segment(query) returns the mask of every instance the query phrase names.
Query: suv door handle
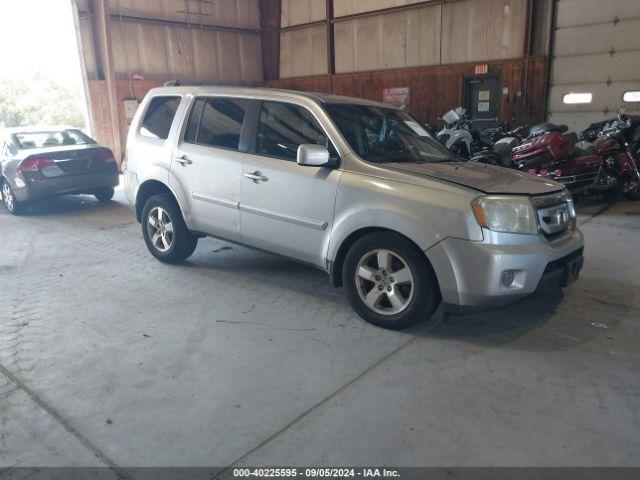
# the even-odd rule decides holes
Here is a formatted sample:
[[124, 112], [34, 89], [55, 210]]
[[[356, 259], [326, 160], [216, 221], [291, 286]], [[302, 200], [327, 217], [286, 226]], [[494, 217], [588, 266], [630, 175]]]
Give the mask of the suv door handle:
[[182, 155], [178, 157], [177, 156], [175, 160], [184, 167], [185, 166], [190, 165], [194, 162], [193, 161], [189, 159], [186, 155]]
[[268, 180], [270, 179], [268, 177], [264, 176], [258, 171], [251, 173], [246, 173], [245, 172], [244, 177], [252, 180], [256, 183], [269, 181]]

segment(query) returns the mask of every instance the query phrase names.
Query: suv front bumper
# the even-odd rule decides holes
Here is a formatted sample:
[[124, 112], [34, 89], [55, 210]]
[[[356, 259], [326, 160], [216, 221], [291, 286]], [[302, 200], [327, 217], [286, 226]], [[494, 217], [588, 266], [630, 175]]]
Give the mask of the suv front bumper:
[[[506, 305], [540, 290], [558, 289], [576, 280], [583, 264], [584, 239], [581, 233], [578, 229], [568, 232], [561, 237], [550, 241], [541, 236], [530, 238], [522, 244], [510, 244], [500, 245], [447, 238], [425, 252], [435, 271], [439, 283], [443, 301], [449, 310], [461, 309], [457, 307], [492, 307]], [[513, 283], [506, 286], [503, 281], [506, 272], [513, 273]]]

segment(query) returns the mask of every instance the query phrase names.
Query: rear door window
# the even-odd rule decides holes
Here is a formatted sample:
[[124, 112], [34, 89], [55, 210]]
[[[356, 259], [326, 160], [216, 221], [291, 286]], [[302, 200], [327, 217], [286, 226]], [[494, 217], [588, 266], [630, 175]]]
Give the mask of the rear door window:
[[140, 134], [147, 137], [159, 139], [167, 139], [177, 110], [181, 101], [181, 97], [177, 96], [160, 96], [152, 99], [145, 114], [140, 130]]
[[248, 99], [232, 98], [198, 98], [192, 108], [185, 133], [185, 142], [227, 149], [239, 150], [243, 123], [249, 103]]

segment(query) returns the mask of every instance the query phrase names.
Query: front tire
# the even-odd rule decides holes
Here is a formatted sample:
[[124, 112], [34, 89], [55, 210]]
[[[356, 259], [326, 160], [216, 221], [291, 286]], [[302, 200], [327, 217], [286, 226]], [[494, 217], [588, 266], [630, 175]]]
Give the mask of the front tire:
[[148, 199], [144, 206], [142, 216], [142, 231], [145, 242], [152, 255], [157, 259], [165, 263], [175, 263], [183, 261], [193, 253], [198, 243], [198, 238], [189, 231], [185, 223], [179, 208], [171, 198], [165, 195], [154, 195]]
[[21, 215], [27, 212], [28, 204], [25, 202], [19, 202], [16, 198], [10, 185], [8, 181], [3, 179], [4, 180], [0, 180], [2, 183], [2, 198], [4, 202], [5, 206], [10, 213], [14, 215]]
[[369, 234], [356, 241], [349, 250], [345, 258], [342, 275], [348, 298], [355, 311], [365, 320], [380, 327], [397, 330], [406, 328], [430, 317], [436, 309], [440, 301], [440, 293], [436, 278], [430, 265], [423, 253], [404, 236], [391, 232]]

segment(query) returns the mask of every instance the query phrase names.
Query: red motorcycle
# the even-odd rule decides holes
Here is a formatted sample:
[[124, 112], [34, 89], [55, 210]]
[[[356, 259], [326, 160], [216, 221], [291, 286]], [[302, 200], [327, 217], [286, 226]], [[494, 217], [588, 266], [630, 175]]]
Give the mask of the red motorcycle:
[[595, 192], [599, 190], [607, 196], [616, 196], [621, 192], [628, 200], [640, 200], [640, 173], [638, 167], [640, 160], [640, 116], [627, 116], [621, 110], [616, 118], [607, 120], [590, 125], [581, 135], [581, 140], [593, 143], [593, 149], [603, 160], [600, 175], [592, 187]]
[[518, 135], [511, 135], [496, 142], [492, 151], [482, 151], [470, 160], [488, 163], [524, 171], [529, 173], [554, 179], [565, 184], [572, 193], [582, 193], [596, 182], [600, 174], [602, 158], [594, 152], [584, 151], [576, 147], [577, 135], [567, 133], [568, 127], [564, 125], [557, 125], [550, 123], [542, 123], [532, 127], [527, 137], [523, 139]]

